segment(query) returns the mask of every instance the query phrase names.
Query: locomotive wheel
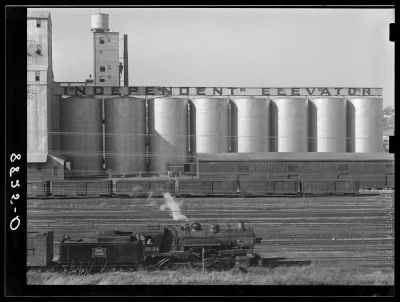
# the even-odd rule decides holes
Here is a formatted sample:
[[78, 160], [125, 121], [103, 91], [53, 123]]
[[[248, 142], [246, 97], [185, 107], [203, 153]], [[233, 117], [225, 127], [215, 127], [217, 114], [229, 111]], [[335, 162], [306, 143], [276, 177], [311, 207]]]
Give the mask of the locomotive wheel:
[[187, 266], [190, 268], [200, 268], [202, 267], [201, 258], [197, 256], [193, 255], [190, 255], [188, 258]]

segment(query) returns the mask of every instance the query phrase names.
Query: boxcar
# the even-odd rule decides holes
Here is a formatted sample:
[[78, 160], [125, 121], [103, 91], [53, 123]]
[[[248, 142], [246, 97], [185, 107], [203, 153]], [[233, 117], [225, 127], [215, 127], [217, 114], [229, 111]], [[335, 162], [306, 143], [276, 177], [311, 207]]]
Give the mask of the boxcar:
[[295, 180], [286, 180], [280, 179], [278, 180], [267, 180], [259, 181], [261, 180], [249, 181], [240, 181], [240, 193], [244, 196], [256, 196], [279, 195], [299, 195], [300, 193], [299, 181]]
[[301, 180], [301, 186], [302, 194], [305, 195], [357, 195], [359, 190], [359, 182], [353, 179], [332, 179], [330, 180], [326, 179], [315, 179], [311, 180]]
[[54, 238], [53, 231], [48, 232], [27, 232], [27, 266], [30, 267], [48, 266], [53, 259], [53, 240]]
[[69, 180], [58, 180], [56, 181], [52, 181], [52, 185], [51, 192], [53, 196], [108, 196], [112, 195], [112, 180], [81, 180], [77, 181]]
[[382, 152], [374, 153], [354, 153], [320, 152], [295, 153], [287, 152], [262, 152], [260, 153], [238, 153], [198, 154], [197, 159], [199, 179], [209, 180], [218, 179], [224, 179], [228, 180], [237, 179], [241, 181], [250, 181], [286, 179], [297, 179], [301, 180], [314, 179], [353, 179], [359, 181], [359, 185], [360, 189], [383, 188], [388, 186], [388, 183], [392, 184], [392, 176], [394, 173], [394, 155]]
[[240, 193], [245, 196], [261, 196], [274, 195], [274, 182], [272, 181], [241, 181], [240, 184]]
[[198, 196], [232, 196], [236, 194], [237, 188], [236, 181], [226, 180], [215, 180], [211, 181], [199, 180], [180, 180], [176, 182], [176, 195], [181, 197]]
[[28, 181], [27, 184], [27, 197], [30, 198], [47, 197], [50, 193], [50, 181]]
[[173, 195], [175, 192], [174, 188], [175, 186], [174, 181], [170, 180], [117, 180], [115, 183], [115, 194], [119, 196], [143, 197], [152, 196], [161, 196], [165, 193], [169, 193]]
[[394, 174], [387, 174], [386, 177], [386, 188], [392, 189], [395, 188], [395, 183]]

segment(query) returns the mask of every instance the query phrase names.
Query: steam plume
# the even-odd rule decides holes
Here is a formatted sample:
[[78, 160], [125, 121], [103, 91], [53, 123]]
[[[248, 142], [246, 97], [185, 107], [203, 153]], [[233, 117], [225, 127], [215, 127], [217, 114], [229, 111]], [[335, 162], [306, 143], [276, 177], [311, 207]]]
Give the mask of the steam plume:
[[179, 202], [177, 202], [168, 192], [163, 194], [163, 196], [165, 203], [160, 206], [160, 210], [164, 211], [165, 210], [169, 209], [174, 220], [178, 221], [182, 220], [187, 221], [189, 220], [186, 216], [181, 213], [181, 206], [183, 202], [183, 200]]

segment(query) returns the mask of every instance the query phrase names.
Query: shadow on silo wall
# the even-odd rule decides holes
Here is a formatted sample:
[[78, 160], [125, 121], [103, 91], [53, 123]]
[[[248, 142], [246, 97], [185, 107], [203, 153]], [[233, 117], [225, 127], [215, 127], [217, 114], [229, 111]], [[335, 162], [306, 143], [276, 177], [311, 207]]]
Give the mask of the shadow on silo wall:
[[[154, 107], [157, 105], [161, 106], [163, 103], [156, 103], [154, 99], [148, 102], [149, 108], [148, 126], [149, 144], [148, 154], [149, 170], [152, 174], [166, 175], [168, 170], [167, 167], [168, 164], [183, 164], [187, 162], [188, 147], [187, 122], [187, 111], [183, 112], [180, 116], [177, 111], [174, 111], [172, 116], [166, 115], [159, 115], [160, 111], [156, 112]], [[168, 110], [177, 110], [174, 105], [173, 108], [168, 108]], [[174, 103], [169, 103], [173, 105]], [[186, 104], [185, 107], [187, 109]]]
[[105, 139], [106, 161], [106, 170], [111, 174], [117, 176], [134, 176], [142, 173], [146, 171], [146, 147], [145, 143], [146, 121], [146, 109], [145, 100], [132, 97], [117, 97], [104, 99], [105, 122]]
[[318, 133], [317, 124], [317, 108], [315, 104], [311, 101], [309, 99], [308, 104], [308, 152], [318, 152], [318, 144], [317, 137]]
[[346, 108], [346, 119], [347, 123], [346, 134], [346, 152], [349, 152], [354, 153], [355, 151], [355, 106], [351, 102], [347, 101]]
[[149, 172], [154, 174], [165, 175], [167, 174], [167, 164], [178, 163], [183, 163], [187, 160], [185, 155], [181, 154], [182, 152], [177, 148], [170, 143], [161, 135], [157, 131], [153, 130], [150, 135], [149, 142], [149, 151], [148, 155], [149, 165]]
[[65, 177], [95, 177], [105, 175], [103, 168], [102, 131], [102, 115], [101, 100], [88, 97], [72, 97], [70, 98], [64, 98], [60, 100], [60, 144], [61, 154], [69, 164], [65, 172]]
[[193, 102], [189, 100], [190, 110], [190, 131], [189, 136], [190, 134], [190, 140], [191, 152], [192, 154], [196, 154], [197, 150], [196, 139], [196, 108], [193, 103]]
[[273, 99], [270, 103], [270, 125], [268, 143], [269, 141], [269, 151], [272, 152], [278, 152], [278, 108]]
[[231, 138], [230, 136], [231, 144], [231, 152], [233, 153], [237, 153], [238, 151], [238, 110], [237, 105], [233, 102], [231, 102]]

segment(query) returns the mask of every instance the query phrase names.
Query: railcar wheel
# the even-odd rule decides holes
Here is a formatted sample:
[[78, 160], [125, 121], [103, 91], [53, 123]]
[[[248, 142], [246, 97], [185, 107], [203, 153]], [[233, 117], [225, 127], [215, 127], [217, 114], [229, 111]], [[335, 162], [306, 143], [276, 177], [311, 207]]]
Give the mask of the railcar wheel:
[[193, 255], [190, 255], [188, 258], [188, 262], [187, 266], [190, 268], [194, 269], [196, 268], [200, 268], [202, 267], [201, 258], [197, 256]]

